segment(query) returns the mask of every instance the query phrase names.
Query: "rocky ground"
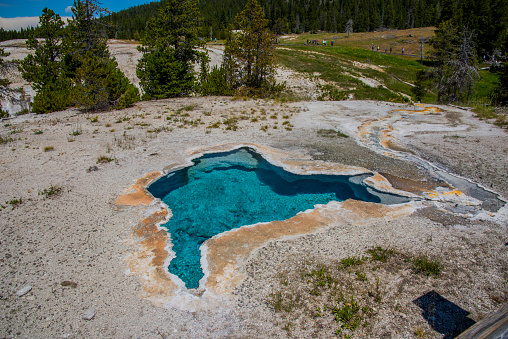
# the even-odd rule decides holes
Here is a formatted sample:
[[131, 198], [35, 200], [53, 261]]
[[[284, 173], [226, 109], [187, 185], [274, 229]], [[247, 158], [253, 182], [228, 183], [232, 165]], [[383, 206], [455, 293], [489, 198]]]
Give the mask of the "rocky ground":
[[[133, 249], [131, 232], [141, 218], [142, 208], [118, 208], [111, 203], [139, 178], [145, 174], [188, 159], [186, 150], [231, 142], [244, 143], [250, 142], [292, 152], [297, 151], [313, 159], [358, 166], [382, 173], [398, 188], [420, 193], [444, 184], [417, 163], [401, 155], [408, 153], [476, 182], [504, 196], [508, 196], [507, 175], [507, 133], [494, 126], [477, 120], [471, 112], [448, 107], [437, 113], [393, 115], [393, 109], [415, 109], [404, 105], [356, 101], [283, 103], [271, 100], [251, 100], [217, 97], [196, 97], [143, 102], [125, 110], [86, 114], [74, 109], [42, 116], [26, 115], [3, 121], [0, 127], [0, 202], [3, 207], [0, 212], [0, 336], [39, 338], [93, 338], [300, 337], [330, 337], [340, 328], [331, 309], [340, 291], [366, 307], [361, 325], [353, 334], [375, 338], [441, 337], [454, 333], [481, 319], [508, 300], [508, 263], [507, 210], [463, 212], [453, 208], [461, 202], [425, 198], [414, 214], [390, 220], [378, 219], [355, 224], [332, 224], [318, 233], [271, 242], [254, 253], [244, 269], [248, 276], [219, 307], [186, 308], [157, 306], [141, 297], [143, 287], [140, 279], [128, 274], [125, 259]], [[430, 296], [436, 306], [436, 294], [463, 310], [463, 318], [454, 320], [420, 307], [420, 301]], [[341, 259], [368, 256], [366, 251], [377, 246], [398, 251], [386, 263], [367, 260], [357, 266], [341, 269]], [[389, 125], [391, 149], [384, 149], [366, 141], [358, 132], [366, 122], [373, 122], [371, 132]], [[437, 276], [417, 272], [412, 265], [413, 255], [426, 254], [442, 262], [442, 272]], [[323, 267], [346, 285], [320, 286], [320, 295], [312, 294], [312, 271]], [[136, 50], [126, 43], [112, 51], [130, 78], [134, 79], [133, 67]], [[316, 88], [297, 75], [285, 73], [294, 88]], [[331, 130], [344, 132], [349, 138], [326, 135], [322, 131]]]

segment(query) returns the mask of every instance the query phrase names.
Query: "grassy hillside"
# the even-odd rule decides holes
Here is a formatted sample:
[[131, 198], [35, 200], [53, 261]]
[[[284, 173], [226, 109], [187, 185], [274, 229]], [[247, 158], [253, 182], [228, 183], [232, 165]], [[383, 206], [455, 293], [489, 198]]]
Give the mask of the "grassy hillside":
[[[345, 33], [326, 33], [293, 35], [281, 37], [277, 50], [277, 55], [282, 66], [301, 72], [310, 78], [320, 78], [322, 93], [320, 99], [325, 100], [364, 99], [398, 102], [409, 102], [411, 98], [411, 85], [415, 80], [416, 70], [429, 67], [430, 63], [427, 58], [432, 48], [427, 42], [434, 34], [434, 27], [428, 27], [406, 30], [393, 30], [380, 32], [362, 33], [351, 33], [349, 39]], [[497, 76], [487, 71], [481, 71], [482, 78], [478, 83], [472, 100], [476, 102], [486, 102], [490, 94], [497, 83]], [[430, 91], [423, 101], [431, 103], [435, 102], [437, 96]], [[421, 41], [423, 41], [423, 66], [420, 60], [420, 51]], [[319, 45], [307, 45], [306, 43], [315, 39], [319, 40]], [[327, 45], [323, 46], [323, 40], [327, 40]], [[402, 48], [406, 50], [402, 56]], [[335, 41], [332, 48], [331, 40]]]

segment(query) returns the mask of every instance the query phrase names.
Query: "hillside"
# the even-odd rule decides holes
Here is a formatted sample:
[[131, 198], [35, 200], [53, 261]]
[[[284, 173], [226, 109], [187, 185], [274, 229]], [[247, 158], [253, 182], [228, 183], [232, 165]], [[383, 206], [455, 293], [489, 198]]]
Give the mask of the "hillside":
[[[441, 22], [451, 19], [459, 26], [467, 26], [476, 33], [479, 51], [491, 53], [504, 41], [508, 26], [508, 3], [503, 0], [470, 1], [434, 0], [337, 0], [326, 2], [318, 0], [259, 0], [271, 31], [276, 34], [299, 33], [324, 31], [329, 32], [344, 32], [347, 20], [352, 19], [354, 32], [365, 32], [389, 29], [407, 29], [432, 26], [436, 26]], [[229, 26], [233, 24], [235, 15], [243, 9], [245, 2], [232, 0], [200, 0], [198, 4], [203, 18], [200, 22], [203, 37], [221, 39], [225, 37]], [[109, 36], [124, 39], [138, 39], [142, 36], [148, 19], [156, 14], [158, 9], [166, 3], [161, 1], [133, 7], [110, 15], [106, 19], [113, 27]]]

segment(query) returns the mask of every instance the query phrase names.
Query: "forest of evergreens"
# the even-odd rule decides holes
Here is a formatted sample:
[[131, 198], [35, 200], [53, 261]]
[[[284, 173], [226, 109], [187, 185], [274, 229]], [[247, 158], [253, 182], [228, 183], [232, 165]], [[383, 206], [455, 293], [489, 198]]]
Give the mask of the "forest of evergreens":
[[19, 30], [6, 30], [0, 27], [0, 42], [15, 39], [27, 39], [34, 30], [34, 28], [33, 27], [27, 28], [22, 28]]
[[[465, 26], [476, 33], [478, 52], [492, 54], [506, 39], [508, 24], [508, 2], [504, 0], [465, 1], [443, 0], [336, 0], [329, 1], [315, 0], [260, 0], [259, 2], [268, 21], [268, 28], [276, 34], [299, 33], [318, 31], [344, 32], [347, 21], [352, 18], [354, 32], [360, 32], [384, 29], [400, 29], [420, 27], [437, 26], [442, 22], [452, 19], [458, 28]], [[245, 1], [229, 0], [200, 0], [198, 4], [202, 17], [198, 24], [204, 37], [222, 39], [226, 37], [229, 26], [233, 24], [234, 18], [245, 6]], [[105, 19], [113, 26], [109, 36], [124, 39], [139, 39], [145, 30], [147, 20], [156, 15], [157, 11], [166, 4], [164, 0], [129, 8], [110, 15]]]

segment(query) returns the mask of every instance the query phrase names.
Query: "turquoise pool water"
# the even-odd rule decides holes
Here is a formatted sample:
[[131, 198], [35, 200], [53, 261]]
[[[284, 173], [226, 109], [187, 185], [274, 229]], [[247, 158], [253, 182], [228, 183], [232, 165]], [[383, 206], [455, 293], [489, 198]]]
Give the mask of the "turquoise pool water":
[[242, 148], [231, 152], [210, 154], [194, 160], [194, 165], [168, 174], [150, 185], [148, 189], [153, 196], [164, 201], [172, 211], [173, 216], [163, 227], [168, 230], [176, 257], [170, 262], [169, 271], [181, 278], [188, 288], [197, 288], [203, 275], [200, 263], [201, 254], [199, 248], [203, 242], [217, 234], [246, 225], [277, 220], [284, 220], [292, 217], [301, 211], [313, 208], [317, 204], [325, 204], [331, 201], [342, 201], [350, 198], [372, 202], [381, 202], [379, 195], [371, 194], [365, 186], [351, 182], [350, 178], [356, 178], [355, 182], [361, 182], [366, 175], [361, 177], [322, 175], [299, 175], [290, 173], [269, 163], [251, 149]]

